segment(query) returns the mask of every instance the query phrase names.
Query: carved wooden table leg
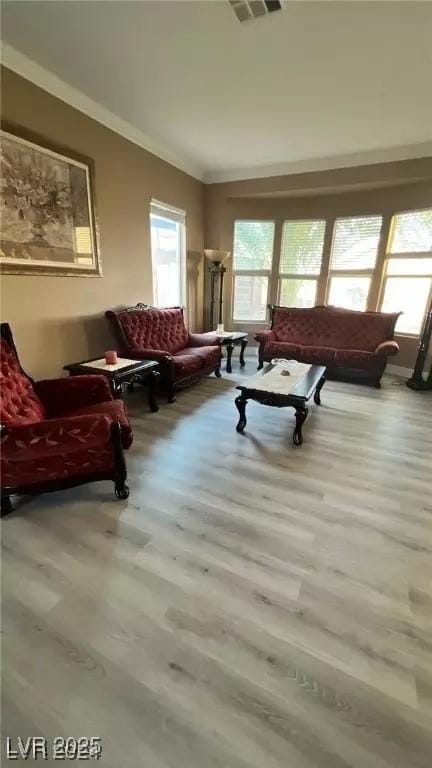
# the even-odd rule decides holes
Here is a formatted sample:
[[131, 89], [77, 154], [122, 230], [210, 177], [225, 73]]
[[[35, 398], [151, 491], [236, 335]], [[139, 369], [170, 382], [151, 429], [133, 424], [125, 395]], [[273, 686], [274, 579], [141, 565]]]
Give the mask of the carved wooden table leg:
[[314, 395], [314, 400], [315, 404], [320, 405], [321, 405], [321, 401], [320, 396], [321, 391], [326, 379], [325, 378], [325, 374], [324, 374], [319, 381], [316, 388]]
[[245, 339], [241, 340], [241, 348], [239, 358], [240, 366], [243, 367], [245, 366], [244, 353], [248, 343], [248, 339]]
[[232, 373], [232, 367], [231, 363], [232, 353], [234, 348], [234, 344], [231, 342], [226, 343], [227, 355], [226, 372], [228, 373]]
[[235, 403], [239, 413], [240, 417], [238, 423], [236, 427], [237, 432], [242, 433], [247, 423], [245, 411], [246, 411], [247, 398], [242, 394], [235, 399]]
[[308, 414], [308, 408], [305, 406], [296, 407], [295, 414], [296, 422], [296, 426], [293, 433], [293, 441], [296, 446], [301, 445], [303, 441], [302, 434], [302, 426]]
[[171, 404], [176, 402], [175, 388], [173, 382], [169, 382], [168, 384], [167, 382], [167, 402]]
[[149, 382], [148, 401], [149, 407], [152, 412], [158, 412], [159, 408], [156, 398], [159, 380], [160, 378], [160, 373], [156, 371], [151, 371], [149, 378]]

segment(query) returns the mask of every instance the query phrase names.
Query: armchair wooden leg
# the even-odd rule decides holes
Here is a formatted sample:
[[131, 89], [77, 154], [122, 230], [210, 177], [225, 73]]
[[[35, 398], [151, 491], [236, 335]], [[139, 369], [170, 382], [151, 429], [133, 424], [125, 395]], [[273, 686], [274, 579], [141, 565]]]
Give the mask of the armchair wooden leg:
[[172, 357], [167, 357], [165, 361], [164, 376], [164, 381], [166, 382], [167, 394], [167, 399], [168, 403], [172, 403], [176, 402], [175, 389], [175, 369], [173, 359]]
[[167, 385], [167, 402], [171, 404], [176, 402], [175, 389], [174, 384], [171, 380]]
[[13, 511], [12, 503], [10, 497], [7, 495], [2, 495], [1, 498], [1, 517], [3, 517], [9, 514]]
[[115, 487], [115, 494], [118, 499], [122, 500], [126, 500], [129, 496], [130, 491], [128, 485], [124, 483], [120, 484], [116, 482]]
[[129, 497], [129, 488], [126, 483], [127, 476], [127, 472], [121, 440], [121, 428], [119, 422], [114, 422], [111, 426], [111, 433], [114, 455], [114, 461], [115, 465], [114, 472], [115, 494], [118, 499], [125, 500]]

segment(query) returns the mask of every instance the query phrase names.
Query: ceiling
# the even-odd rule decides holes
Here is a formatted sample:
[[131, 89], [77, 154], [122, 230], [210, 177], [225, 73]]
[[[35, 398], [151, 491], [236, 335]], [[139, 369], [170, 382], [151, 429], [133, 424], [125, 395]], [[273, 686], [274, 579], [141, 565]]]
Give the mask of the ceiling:
[[288, 0], [283, 11], [240, 25], [227, 0], [117, 2], [59, 1], [53, 2], [2, 2], [2, 37], [9, 45], [4, 46], [4, 63], [185, 170], [207, 181], [220, 181], [432, 155], [432, 2], [355, 2]]

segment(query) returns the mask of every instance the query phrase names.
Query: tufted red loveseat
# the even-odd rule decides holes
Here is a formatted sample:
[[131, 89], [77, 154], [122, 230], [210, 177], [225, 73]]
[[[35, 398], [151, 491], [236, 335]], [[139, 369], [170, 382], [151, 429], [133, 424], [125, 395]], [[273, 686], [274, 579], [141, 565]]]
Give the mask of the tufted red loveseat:
[[89, 376], [55, 379], [36, 382], [26, 375], [20, 365], [9, 324], [3, 323], [0, 327], [0, 411], [1, 433], [1, 491], [2, 513], [11, 512], [10, 497], [15, 494], [36, 493], [64, 488], [96, 480], [110, 479], [115, 482], [116, 496], [127, 499], [126, 470], [122, 448], [132, 444], [132, 431], [121, 400], [114, 400], [107, 381], [103, 376]]
[[120, 353], [127, 357], [137, 359], [153, 359], [159, 362], [162, 381], [167, 386], [169, 402], [175, 401], [175, 389], [189, 384], [201, 377], [213, 372], [220, 378], [221, 352], [220, 345], [216, 337], [209, 339], [208, 335], [190, 333], [185, 325], [182, 307], [156, 308], [140, 304], [134, 307], [129, 307], [114, 311], [107, 311], [106, 316], [112, 325], [118, 341]]
[[328, 306], [319, 306], [312, 308], [294, 308], [271, 306], [271, 329], [257, 333], [255, 338], [259, 343], [259, 369], [266, 362], [274, 358], [294, 359], [302, 362], [327, 366], [329, 377], [364, 381], [378, 387], [385, 368], [388, 356], [397, 354], [399, 347], [394, 338], [394, 328], [400, 313], [363, 312]]

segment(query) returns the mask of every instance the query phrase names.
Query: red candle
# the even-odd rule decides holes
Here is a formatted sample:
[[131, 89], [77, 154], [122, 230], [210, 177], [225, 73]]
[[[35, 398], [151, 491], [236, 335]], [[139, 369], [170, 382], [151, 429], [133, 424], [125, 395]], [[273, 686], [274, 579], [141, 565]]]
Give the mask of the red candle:
[[109, 350], [105, 352], [105, 360], [107, 365], [113, 365], [117, 363], [117, 351], [113, 350]]

